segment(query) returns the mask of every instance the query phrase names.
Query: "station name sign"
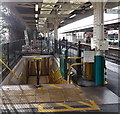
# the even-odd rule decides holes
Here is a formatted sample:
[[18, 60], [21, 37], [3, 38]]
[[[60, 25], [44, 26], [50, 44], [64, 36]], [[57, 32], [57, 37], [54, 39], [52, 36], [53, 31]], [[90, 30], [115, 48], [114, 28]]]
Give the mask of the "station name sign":
[[120, 14], [120, 9], [105, 9], [105, 13], [112, 14]]

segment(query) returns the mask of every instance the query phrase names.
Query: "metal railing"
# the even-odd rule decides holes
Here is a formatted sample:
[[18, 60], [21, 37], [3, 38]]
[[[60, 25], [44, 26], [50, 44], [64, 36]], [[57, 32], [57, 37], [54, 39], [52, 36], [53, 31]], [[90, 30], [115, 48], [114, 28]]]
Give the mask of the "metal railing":
[[[26, 44], [25, 43], [25, 40], [17, 40], [17, 41], [6, 43], [0, 44], [1, 50], [1, 56], [2, 62], [3, 60], [5, 64], [11, 69], [16, 65], [22, 56], [22, 45]], [[7, 75], [10, 71], [3, 65], [2, 66], [2, 70], [1, 68], [2, 72], [1, 70], [2, 74], [2, 82], [4, 80]]]
[[[70, 47], [70, 48], [68, 52], [68, 56], [71, 57], [77, 57], [78, 55], [77, 56], [78, 52], [78, 43], [68, 42], [66, 44], [66, 41], [55, 41], [57, 42], [56, 46], [57, 45], [55, 49], [56, 51], [55, 52], [59, 54], [60, 54], [61, 50], [61, 48], [59, 47], [65, 48], [66, 46], [69, 47]], [[110, 49], [109, 50], [104, 52], [105, 58], [110, 61], [114, 62], [118, 64], [120, 64], [120, 60], [119, 53], [120, 50]], [[91, 50], [90, 46], [88, 45], [81, 44], [81, 47], [80, 48], [82, 53], [84, 50], [90, 51], [88, 50]]]

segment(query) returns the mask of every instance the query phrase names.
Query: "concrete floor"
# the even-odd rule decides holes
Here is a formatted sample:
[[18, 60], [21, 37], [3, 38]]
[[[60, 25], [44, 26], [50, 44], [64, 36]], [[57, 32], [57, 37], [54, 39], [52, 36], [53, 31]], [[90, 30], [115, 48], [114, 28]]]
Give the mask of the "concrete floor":
[[[115, 111], [116, 113], [120, 111], [120, 106], [118, 105], [119, 101], [120, 94], [119, 90], [120, 84], [118, 81], [120, 79], [119, 70], [119, 66], [115, 64], [113, 64], [109, 62], [107, 64], [107, 71], [108, 79], [107, 77], [108, 83], [109, 84], [105, 86], [107, 87], [80, 87], [80, 90], [84, 92], [86, 97], [90, 100], [94, 100], [97, 105], [99, 106], [100, 110], [96, 111], [96, 110], [87, 111], [85, 110], [73, 112], [74, 111], [70, 112], [52, 112], [52, 114], [67, 113], [65, 114], [69, 113], [73, 114], [74, 113], [78, 113], [80, 114], [80, 112], [83, 114], [82, 112], [92, 112], [89, 114], [93, 114], [93, 111], [96, 114], [96, 113], [99, 114], [99, 112], [106, 112], [105, 113], [106, 114], [114, 114]], [[20, 112], [18, 111], [23, 112], [31, 112], [33, 113], [38, 111], [38, 104], [42, 103], [37, 101], [37, 103], [33, 102], [29, 103], [25, 102], [28, 104], [19, 104], [18, 106], [19, 106], [23, 105], [21, 106], [27, 105], [31, 105], [33, 104], [34, 106], [37, 105], [37, 108], [35, 107], [31, 109], [30, 108], [22, 109], [17, 109], [19, 110], [14, 109], [13, 112]], [[10, 110], [3, 110], [6, 111], [8, 113], [10, 113]], [[32, 94], [33, 92], [32, 90], [32, 93], [28, 92], [26, 93], [28, 94]], [[5, 104], [3, 105], [8, 107], [8, 105]], [[32, 97], [29, 99], [33, 100]], [[42, 114], [44, 114], [43, 112]], [[103, 113], [101, 113], [103, 114], [105, 114]], [[58, 95], [59, 97], [59, 94]], [[82, 99], [83, 101], [83, 98]]]
[[[47, 102], [47, 106], [51, 106], [48, 104], [52, 103], [55, 104], [51, 107], [53, 108], [52, 110], [54, 110], [54, 109], [54, 105], [57, 103], [62, 103], [63, 108], [64, 107], [63, 102], [64, 104], [66, 103], [70, 105], [75, 105], [75, 107], [80, 106], [82, 106], [78, 104], [76, 105], [74, 104], [78, 102], [83, 102], [82, 105], [83, 110], [79, 110], [79, 112], [89, 112], [93, 111], [100, 112], [118, 112], [118, 98], [115, 94], [105, 87], [77, 87], [73, 85], [65, 84], [43, 84], [42, 86], [44, 87], [36, 89], [34, 86], [35, 85], [19, 85], [17, 86], [13, 85], [3, 86], [2, 88], [3, 92], [2, 97], [2, 102], [3, 104], [1, 106], [5, 112], [6, 111], [15, 112], [15, 109], [18, 113], [20, 111], [25, 112], [32, 111], [38, 112], [39, 108], [40, 103], [41, 104], [45, 105]], [[92, 100], [95, 103], [93, 107], [89, 110], [83, 108], [86, 106], [92, 105], [90, 101]], [[98, 108], [93, 108], [95, 107], [99, 107], [99, 111]], [[44, 111], [43, 108], [42, 111]], [[69, 109], [68, 105], [67, 106]], [[47, 111], [50, 112], [52, 111]]]
[[107, 67], [107, 75], [108, 85], [106, 87], [116, 94], [116, 95], [120, 97], [120, 88], [119, 90], [120, 84], [119, 82], [120, 78], [120, 71], [119, 73], [120, 69], [120, 65], [115, 64], [107, 61], [106, 63]]

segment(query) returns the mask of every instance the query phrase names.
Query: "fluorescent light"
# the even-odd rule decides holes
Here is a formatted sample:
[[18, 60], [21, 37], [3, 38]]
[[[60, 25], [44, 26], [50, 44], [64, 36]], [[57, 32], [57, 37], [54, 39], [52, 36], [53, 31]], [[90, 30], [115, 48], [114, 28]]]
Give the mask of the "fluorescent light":
[[38, 21], [39, 20], [35, 20], [36, 24]]
[[38, 11], [39, 5], [37, 3], [35, 6], [35, 11]]
[[39, 27], [43, 27], [43, 25], [39, 25]]
[[62, 5], [60, 5], [59, 8], [62, 8]]
[[44, 22], [38, 22], [38, 24], [44, 24]]
[[74, 1], [72, 0], [70, 0], [70, 3], [74, 3]]
[[72, 18], [76, 16], [76, 14], [73, 15], [68, 18]]
[[91, 5], [90, 8], [93, 8], [93, 5]]
[[60, 22], [61, 23], [65, 22], [64, 21], [64, 20]]
[[35, 14], [35, 18], [38, 18], [38, 14]]

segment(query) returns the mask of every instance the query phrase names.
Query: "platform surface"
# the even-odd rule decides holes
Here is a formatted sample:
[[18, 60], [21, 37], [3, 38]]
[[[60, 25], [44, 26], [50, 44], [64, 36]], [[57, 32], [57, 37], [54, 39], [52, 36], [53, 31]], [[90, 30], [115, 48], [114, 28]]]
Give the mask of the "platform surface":
[[49, 112], [72, 111], [81, 111], [88, 110], [86, 111], [93, 110], [100, 110], [100, 109], [99, 105], [110, 104], [117, 104], [118, 102], [118, 97], [113, 93], [105, 87], [86, 87], [88, 88], [82, 87], [76, 87], [75, 85], [69, 84], [42, 84], [42, 87], [38, 88], [35, 88], [34, 85], [8, 85], [2, 86], [1, 102], [2, 103], [0, 103], [3, 110], [5, 110], [7, 106], [7, 108], [12, 110], [17, 109], [18, 111], [21, 110], [26, 109], [33, 110], [31, 109], [36, 109], [37, 112]]
[[[39, 76], [39, 83], [42, 84], [40, 83], [44, 84], [48, 84], [49, 82], [48, 76]], [[32, 85], [36, 84], [37, 80], [37, 76], [29, 76], [28, 81], [28, 82], [29, 85], [34, 84]]]

